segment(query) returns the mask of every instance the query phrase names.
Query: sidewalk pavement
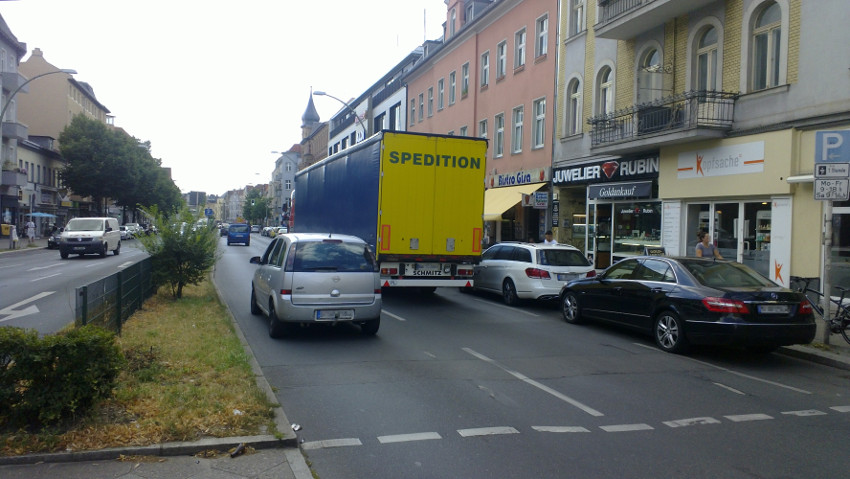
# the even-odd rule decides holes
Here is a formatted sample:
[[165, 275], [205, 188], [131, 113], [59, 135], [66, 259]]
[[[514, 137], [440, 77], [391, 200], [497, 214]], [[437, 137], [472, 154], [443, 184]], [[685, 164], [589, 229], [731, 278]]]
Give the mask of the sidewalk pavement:
[[[174, 479], [205, 478], [238, 479], [257, 478], [312, 479], [312, 474], [298, 446], [297, 437], [280, 406], [275, 411], [276, 428], [284, 437], [260, 436], [207, 439], [191, 442], [162, 444], [153, 446], [116, 448], [101, 450], [28, 455], [15, 457], [0, 457], [0, 476], [4, 479], [35, 479], [59, 477], [66, 479], [84, 479], [116, 478], [129, 479], [162, 478]], [[810, 344], [779, 348], [778, 353], [850, 371], [850, 346], [840, 335], [830, 334], [828, 345], [824, 343], [824, 323], [819, 321], [815, 340]], [[258, 384], [272, 402], [278, 402], [238, 325], [234, 320], [235, 330], [247, 352]], [[231, 457], [230, 452], [240, 444], [244, 445], [244, 453]], [[7, 249], [8, 242], [0, 247], [0, 254], [16, 252]], [[35, 241], [39, 247], [46, 248], [46, 238]]]
[[10, 248], [10, 241], [8, 236], [4, 237], [0, 237], [0, 254], [9, 253], [13, 253], [19, 251], [24, 251], [35, 248], [36, 249], [43, 249], [47, 247], [47, 236], [35, 238], [33, 243], [29, 244], [27, 237], [20, 238], [17, 244], [17, 249], [14, 250]]

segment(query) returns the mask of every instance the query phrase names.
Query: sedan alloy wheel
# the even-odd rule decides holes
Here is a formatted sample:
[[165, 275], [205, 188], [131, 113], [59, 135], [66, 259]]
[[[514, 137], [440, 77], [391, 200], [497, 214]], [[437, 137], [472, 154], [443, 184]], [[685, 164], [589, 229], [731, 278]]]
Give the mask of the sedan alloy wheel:
[[654, 323], [653, 334], [655, 341], [659, 348], [667, 352], [676, 353], [683, 353], [687, 348], [687, 341], [682, 326], [682, 322], [674, 312], [670, 311], [664, 311], [659, 314]]

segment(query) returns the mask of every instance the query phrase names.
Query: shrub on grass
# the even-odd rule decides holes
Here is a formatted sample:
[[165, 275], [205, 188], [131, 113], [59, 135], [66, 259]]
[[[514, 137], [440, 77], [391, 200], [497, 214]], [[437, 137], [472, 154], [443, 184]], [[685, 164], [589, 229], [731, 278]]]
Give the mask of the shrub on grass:
[[85, 326], [62, 333], [40, 337], [36, 331], [10, 327], [0, 328], [0, 412], [0, 425], [21, 426], [42, 426], [56, 423], [90, 407], [99, 399], [110, 396], [117, 377], [124, 364], [123, 354], [117, 345], [113, 333], [94, 326]]

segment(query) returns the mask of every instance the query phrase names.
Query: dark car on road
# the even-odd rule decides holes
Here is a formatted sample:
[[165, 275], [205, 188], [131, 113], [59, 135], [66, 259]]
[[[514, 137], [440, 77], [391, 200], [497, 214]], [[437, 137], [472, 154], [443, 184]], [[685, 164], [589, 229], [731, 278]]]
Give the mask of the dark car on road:
[[228, 246], [235, 243], [241, 243], [250, 246], [250, 225], [243, 223], [238, 223], [234, 224], [229, 224], [227, 232], [227, 244]]
[[61, 235], [65, 228], [57, 228], [48, 236], [47, 241], [47, 249], [58, 249], [60, 240], [61, 239]]
[[812, 306], [803, 294], [778, 285], [743, 264], [706, 258], [641, 256], [622, 260], [595, 277], [576, 280], [564, 286], [559, 296], [562, 314], [568, 323], [579, 323], [586, 319], [612, 323], [652, 334], [659, 349], [675, 353], [685, 352], [690, 344], [741, 346], [760, 352], [771, 352], [780, 346], [809, 343], [814, 339], [816, 328]]

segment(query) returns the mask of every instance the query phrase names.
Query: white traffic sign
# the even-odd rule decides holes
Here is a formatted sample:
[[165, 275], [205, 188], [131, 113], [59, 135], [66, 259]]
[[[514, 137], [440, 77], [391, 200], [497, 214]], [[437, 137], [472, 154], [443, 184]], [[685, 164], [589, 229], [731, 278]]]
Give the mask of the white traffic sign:
[[814, 200], [821, 200], [844, 201], [850, 200], [850, 179], [846, 178], [827, 179], [817, 178], [814, 181]]
[[846, 178], [850, 177], [850, 163], [824, 163], [815, 165], [814, 178]]

